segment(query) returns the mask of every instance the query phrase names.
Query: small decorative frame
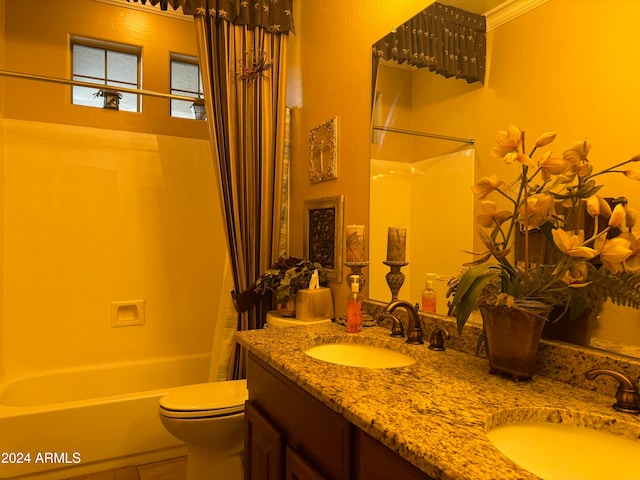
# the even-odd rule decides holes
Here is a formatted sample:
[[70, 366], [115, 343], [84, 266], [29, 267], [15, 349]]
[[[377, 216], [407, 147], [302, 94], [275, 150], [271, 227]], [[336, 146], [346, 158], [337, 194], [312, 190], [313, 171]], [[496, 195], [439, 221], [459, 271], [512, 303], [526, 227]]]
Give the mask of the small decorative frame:
[[310, 146], [309, 175], [311, 183], [316, 183], [337, 178], [337, 117], [334, 118], [312, 129], [310, 133]]
[[304, 247], [304, 256], [307, 260], [320, 263], [327, 271], [327, 278], [333, 281], [342, 282], [342, 253], [343, 223], [343, 207], [344, 199], [343, 195], [304, 201], [304, 226], [303, 231]]

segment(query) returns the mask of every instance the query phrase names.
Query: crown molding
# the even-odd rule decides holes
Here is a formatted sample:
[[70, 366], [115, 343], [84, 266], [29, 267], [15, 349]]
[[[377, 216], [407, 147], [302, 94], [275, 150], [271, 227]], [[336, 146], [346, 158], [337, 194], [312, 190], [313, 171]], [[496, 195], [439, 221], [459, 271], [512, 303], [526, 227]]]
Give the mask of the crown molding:
[[485, 13], [487, 24], [487, 32], [488, 32], [532, 10], [545, 3], [550, 0], [508, 0]]
[[184, 15], [180, 6], [178, 10], [172, 10], [168, 9], [164, 11], [160, 9], [159, 5], [154, 6], [150, 5], [144, 5], [137, 3], [131, 3], [124, 0], [92, 0], [95, 2], [103, 3], [118, 7], [140, 11], [146, 13], [150, 13], [190, 22], [194, 21], [192, 15]]

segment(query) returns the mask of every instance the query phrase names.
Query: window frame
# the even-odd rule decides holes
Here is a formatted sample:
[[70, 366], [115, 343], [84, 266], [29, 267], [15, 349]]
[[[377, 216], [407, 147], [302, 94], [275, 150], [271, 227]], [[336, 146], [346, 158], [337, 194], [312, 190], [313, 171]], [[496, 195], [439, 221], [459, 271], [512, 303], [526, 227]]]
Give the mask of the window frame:
[[[179, 95], [185, 97], [192, 97], [194, 101], [200, 99], [201, 101], [204, 97], [204, 89], [200, 64], [197, 57], [176, 53], [170, 53], [169, 64], [169, 90], [171, 95]], [[174, 62], [184, 64], [191, 65], [197, 67], [198, 85], [198, 91], [178, 89], [173, 87], [173, 68]], [[169, 116], [172, 118], [179, 118], [196, 119], [193, 117], [187, 117], [174, 115], [174, 102], [186, 103], [189, 101], [172, 98], [169, 103]]]
[[[94, 84], [95, 83], [97, 91], [110, 87], [114, 90], [118, 90], [118, 87], [135, 89], [140, 90], [142, 81], [142, 47], [102, 40], [93, 39], [85, 37], [72, 36], [69, 43], [71, 78], [75, 81]], [[103, 51], [105, 57], [104, 62], [104, 77], [94, 77], [80, 74], [76, 74], [74, 70], [75, 66], [74, 46], [92, 48]], [[108, 65], [108, 52], [130, 55], [136, 57], [136, 80], [135, 84], [127, 81], [109, 79], [107, 75]], [[135, 95], [136, 99], [135, 104], [137, 110], [123, 110], [128, 112], [137, 113], [142, 112], [142, 95], [138, 94], [126, 93], [128, 95]], [[100, 108], [93, 105], [86, 105], [74, 103], [73, 98], [73, 88], [89, 88], [91, 87], [72, 86], [71, 103], [78, 106], [87, 106], [91, 108]]]

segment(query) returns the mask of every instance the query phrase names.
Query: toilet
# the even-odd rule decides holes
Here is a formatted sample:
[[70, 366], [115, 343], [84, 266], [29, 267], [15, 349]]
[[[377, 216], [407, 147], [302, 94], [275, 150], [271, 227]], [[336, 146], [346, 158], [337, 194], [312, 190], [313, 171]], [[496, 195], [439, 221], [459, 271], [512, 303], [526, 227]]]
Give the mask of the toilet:
[[168, 432], [185, 443], [188, 451], [187, 468], [187, 480], [243, 480], [242, 456], [244, 445], [244, 404], [248, 397], [246, 380], [204, 383], [178, 387], [159, 399], [159, 415], [162, 423]]

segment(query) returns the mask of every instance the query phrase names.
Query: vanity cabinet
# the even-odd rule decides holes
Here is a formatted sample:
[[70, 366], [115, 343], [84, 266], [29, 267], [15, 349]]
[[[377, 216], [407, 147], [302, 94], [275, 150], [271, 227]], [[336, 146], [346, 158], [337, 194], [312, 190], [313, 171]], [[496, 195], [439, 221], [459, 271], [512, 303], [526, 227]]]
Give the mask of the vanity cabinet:
[[249, 396], [245, 410], [245, 480], [397, 480], [430, 480], [428, 476], [372, 437], [329, 408], [252, 354], [249, 354], [247, 377]]

